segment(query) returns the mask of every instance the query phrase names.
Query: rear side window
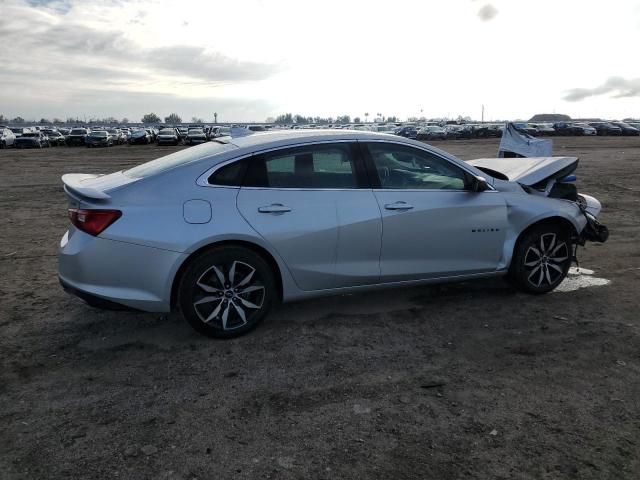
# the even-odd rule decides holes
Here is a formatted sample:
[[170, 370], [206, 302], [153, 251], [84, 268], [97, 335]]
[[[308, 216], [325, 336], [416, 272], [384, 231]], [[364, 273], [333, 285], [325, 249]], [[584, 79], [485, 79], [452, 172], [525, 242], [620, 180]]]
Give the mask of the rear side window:
[[227, 186], [241, 186], [242, 184], [248, 162], [248, 160], [240, 160], [224, 166], [215, 171], [208, 179], [208, 183], [212, 185]]
[[350, 144], [346, 143], [315, 145], [280, 150], [257, 156], [250, 160], [244, 182], [245, 186], [269, 188], [354, 189], [359, 186], [356, 160], [353, 155]]
[[145, 178], [166, 171], [175, 167], [183, 165], [202, 159], [220, 154], [237, 148], [235, 145], [213, 141], [199, 147], [189, 148], [174, 153], [151, 161], [132, 168], [123, 172], [127, 176], [135, 178]]

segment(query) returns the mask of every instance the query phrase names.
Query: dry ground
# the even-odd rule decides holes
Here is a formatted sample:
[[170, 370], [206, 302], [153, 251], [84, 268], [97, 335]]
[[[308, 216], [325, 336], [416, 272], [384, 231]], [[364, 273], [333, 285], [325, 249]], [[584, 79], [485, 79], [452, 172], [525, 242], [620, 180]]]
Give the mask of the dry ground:
[[[68, 222], [59, 176], [69, 172], [110, 172], [160, 155], [174, 148], [120, 146], [102, 150], [62, 148], [0, 152], [0, 478], [230, 479], [234, 478], [419, 479], [640, 479], [640, 318], [638, 314], [640, 267], [640, 138], [558, 138], [556, 154], [580, 155], [579, 188], [598, 197], [604, 204], [603, 220], [613, 232], [605, 246], [591, 245], [580, 253], [582, 264], [612, 284], [539, 297], [515, 293], [499, 280], [406, 289], [325, 299], [284, 306], [250, 335], [230, 341], [215, 341], [198, 336], [176, 316], [97, 311], [64, 294], [56, 279], [56, 250]], [[496, 154], [497, 140], [440, 142], [440, 146], [466, 159]]]

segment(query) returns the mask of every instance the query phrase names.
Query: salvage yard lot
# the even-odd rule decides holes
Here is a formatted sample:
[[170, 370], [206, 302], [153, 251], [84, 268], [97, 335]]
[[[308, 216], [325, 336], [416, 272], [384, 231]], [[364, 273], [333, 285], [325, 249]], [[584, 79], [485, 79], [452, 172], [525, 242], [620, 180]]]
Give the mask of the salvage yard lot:
[[[252, 334], [229, 341], [214, 341], [200, 336], [175, 316], [98, 311], [63, 293], [57, 282], [57, 247], [68, 222], [60, 178], [63, 173], [104, 173], [128, 167], [184, 147], [123, 146], [101, 149], [0, 150], [0, 411], [0, 478], [177, 478], [326, 478], [631, 479], [640, 476], [640, 210], [640, 140], [636, 137], [563, 137], [554, 139], [554, 154], [579, 156], [578, 187], [603, 202], [602, 220], [612, 232], [606, 245], [590, 244], [579, 252], [580, 265], [611, 281], [609, 285], [539, 296], [516, 293], [499, 280], [393, 290], [310, 301], [283, 306]], [[498, 139], [433, 143], [465, 159], [495, 156]]]

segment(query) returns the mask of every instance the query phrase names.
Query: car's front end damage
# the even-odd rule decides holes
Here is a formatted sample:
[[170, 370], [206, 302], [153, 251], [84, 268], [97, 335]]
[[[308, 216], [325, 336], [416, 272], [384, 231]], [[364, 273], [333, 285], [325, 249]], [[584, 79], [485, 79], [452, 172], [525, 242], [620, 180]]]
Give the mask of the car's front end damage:
[[574, 174], [578, 165], [578, 157], [538, 157], [536, 158], [489, 158], [472, 160], [467, 162], [489, 176], [489, 180], [493, 187], [504, 192], [510, 211], [510, 222], [520, 228], [527, 228], [519, 221], [535, 222], [538, 217], [543, 218], [551, 211], [555, 216], [568, 222], [573, 226], [572, 241], [577, 245], [584, 245], [587, 241], [603, 243], [608, 239], [609, 231], [598, 219], [602, 207], [600, 202], [590, 195], [579, 193], [575, 184], [577, 178]]

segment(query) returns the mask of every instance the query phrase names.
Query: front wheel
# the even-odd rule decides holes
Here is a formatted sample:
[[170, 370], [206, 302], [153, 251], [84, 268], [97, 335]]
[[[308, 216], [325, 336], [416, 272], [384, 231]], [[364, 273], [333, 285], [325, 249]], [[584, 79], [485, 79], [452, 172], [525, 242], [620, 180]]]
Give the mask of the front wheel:
[[571, 233], [557, 225], [550, 224], [535, 227], [521, 237], [516, 246], [510, 268], [508, 278], [519, 289], [527, 293], [540, 294], [549, 292], [556, 288], [566, 277], [572, 261]]
[[198, 256], [187, 268], [180, 282], [178, 302], [184, 318], [196, 331], [207, 336], [218, 338], [231, 338], [246, 333], [256, 327], [265, 317], [276, 302], [277, 292], [274, 274], [267, 262], [258, 254], [245, 248], [229, 246], [212, 249]]

